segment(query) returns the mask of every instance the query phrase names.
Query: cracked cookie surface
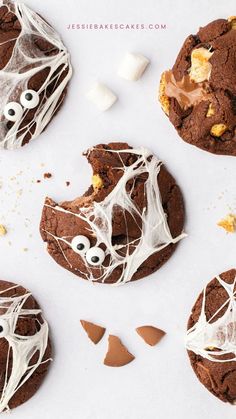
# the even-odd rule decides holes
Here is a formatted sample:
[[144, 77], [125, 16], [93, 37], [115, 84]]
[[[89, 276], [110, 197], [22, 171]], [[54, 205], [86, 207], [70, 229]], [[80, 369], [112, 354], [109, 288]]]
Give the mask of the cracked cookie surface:
[[160, 161], [149, 151], [143, 148], [134, 149], [125, 143], [111, 143], [96, 145], [85, 153], [93, 171], [92, 185], [84, 195], [72, 201], [58, 204], [50, 198], [46, 199], [41, 219], [40, 230], [43, 239], [47, 244], [47, 250], [57, 263], [79, 276], [85, 279], [95, 282], [121, 284], [144, 277], [154, 272], [166, 262], [174, 251], [178, 241], [183, 237], [184, 209], [182, 194], [174, 179]]
[[228, 19], [218, 19], [199, 29], [197, 35], [191, 35], [185, 40], [172, 69], [163, 73], [160, 84], [159, 99], [163, 109], [183, 140], [204, 150], [217, 154], [236, 155], [236, 46], [236, 19], [233, 17]]
[[236, 404], [236, 325], [235, 320], [236, 308], [235, 303], [236, 281], [236, 269], [231, 269], [210, 281], [198, 298], [193, 307], [191, 315], [188, 321], [188, 331], [186, 337], [186, 345], [192, 367], [199, 381], [214, 395], [224, 402]]

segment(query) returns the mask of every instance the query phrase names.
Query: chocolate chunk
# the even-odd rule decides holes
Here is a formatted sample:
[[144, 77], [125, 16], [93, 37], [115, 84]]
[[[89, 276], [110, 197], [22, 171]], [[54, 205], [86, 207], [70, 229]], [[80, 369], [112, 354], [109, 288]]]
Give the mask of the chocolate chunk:
[[105, 328], [90, 322], [84, 320], [80, 320], [82, 326], [86, 332], [90, 340], [95, 344], [97, 344], [102, 338], [106, 330]]
[[114, 367], [120, 367], [126, 365], [134, 360], [135, 358], [132, 354], [128, 352], [127, 348], [123, 345], [121, 341], [118, 337], [113, 335], [109, 335], [108, 341], [109, 347], [108, 345], [108, 350], [104, 360], [104, 364], [107, 366]]
[[166, 333], [162, 330], [153, 326], [143, 326], [136, 328], [136, 331], [148, 345], [153, 346], [154, 346], [163, 338]]

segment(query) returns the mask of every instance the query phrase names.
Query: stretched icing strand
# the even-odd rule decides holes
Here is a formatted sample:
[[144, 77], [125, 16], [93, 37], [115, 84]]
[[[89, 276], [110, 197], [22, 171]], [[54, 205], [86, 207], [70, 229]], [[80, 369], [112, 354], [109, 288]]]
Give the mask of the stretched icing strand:
[[[40, 309], [29, 309], [23, 308], [31, 293], [28, 292], [21, 296], [17, 295], [10, 297], [4, 297], [4, 294], [9, 290], [17, 288], [17, 285], [0, 292], [0, 303], [1, 311], [5, 313], [0, 315], [0, 324], [3, 330], [0, 335], [0, 338], [6, 339], [9, 345], [8, 355], [6, 363], [5, 380], [0, 399], [0, 413], [9, 408], [8, 403], [17, 391], [30, 377], [39, 366], [42, 363], [50, 361], [51, 359], [43, 360], [44, 355], [48, 344], [48, 323], [40, 316], [39, 329], [33, 336], [25, 336], [16, 334], [15, 331], [19, 317], [32, 317], [42, 313]], [[36, 362], [32, 365], [31, 361], [34, 355], [36, 355]], [[9, 365], [10, 357], [12, 365], [9, 373]]]
[[[203, 297], [201, 311], [199, 318], [195, 325], [187, 331], [185, 342], [187, 350], [189, 350], [211, 361], [218, 362], [227, 362], [236, 360], [236, 303], [235, 299], [236, 291], [234, 291], [236, 280], [236, 275], [233, 283], [229, 284], [225, 282], [218, 276], [216, 278], [227, 293], [228, 298], [209, 320], [206, 319], [205, 309], [206, 299], [206, 286], [203, 292]], [[221, 310], [227, 306], [225, 313], [218, 319], [215, 322], [214, 319]], [[222, 355], [230, 355], [228, 354], [234, 355], [230, 358], [226, 359], [222, 359]]]
[[[110, 194], [101, 202], [93, 202], [93, 205], [89, 207], [81, 207], [79, 213], [75, 213], [58, 206], [54, 207], [46, 205], [56, 211], [58, 211], [78, 217], [89, 225], [88, 229], [93, 236], [97, 238], [96, 247], [103, 243], [106, 247], [105, 254], [110, 257], [108, 266], [103, 265], [96, 268], [98, 274], [98, 278], [94, 278], [90, 266], [87, 262], [85, 256], [81, 255], [87, 272], [81, 272], [81, 274], [91, 281], [100, 281], [105, 282], [116, 268], [121, 268], [121, 273], [115, 285], [123, 284], [129, 282], [137, 270], [148, 257], [166, 247], [171, 243], [176, 243], [187, 235], [183, 233], [173, 239], [168, 224], [166, 215], [162, 206], [161, 197], [158, 184], [158, 175], [160, 171], [161, 163], [149, 150], [142, 148], [137, 149], [117, 150], [108, 150], [109, 153], [127, 153], [137, 155], [137, 160], [129, 166], [125, 166], [121, 160], [123, 167], [123, 174]], [[123, 212], [124, 219], [126, 219], [126, 212], [130, 213], [134, 220], [138, 217], [141, 223], [140, 230], [140, 238], [130, 241], [125, 244], [115, 245], [112, 244], [112, 224], [114, 211], [118, 208]], [[144, 194], [147, 202], [146, 206], [142, 211], [137, 207], [132, 199], [132, 187], [130, 192], [125, 188], [128, 181], [133, 180], [133, 188], [138, 177], [143, 174], [148, 174], [147, 178], [144, 182]], [[61, 251], [70, 268], [76, 270], [68, 259], [62, 249], [60, 242], [65, 242], [69, 247], [71, 244], [67, 237], [56, 237], [46, 230], [46, 233], [52, 236], [56, 240]]]
[[[40, 98], [39, 106], [35, 110], [35, 114], [31, 121], [26, 125], [21, 126], [29, 110], [24, 108], [22, 116], [19, 120], [14, 123], [10, 129], [7, 126], [8, 121], [4, 117], [0, 118], [0, 148], [14, 149], [21, 146], [27, 134], [31, 133], [31, 139], [36, 138], [44, 129], [60, 106], [62, 99], [62, 94], [66, 86], [72, 75], [72, 69], [69, 54], [56, 31], [39, 16], [22, 3], [5, 0], [0, 0], [0, 6], [6, 6], [10, 11], [16, 15], [21, 27], [21, 31], [19, 35], [16, 39], [9, 40], [8, 43], [15, 42], [12, 54], [10, 59], [6, 65], [0, 72], [0, 82], [1, 86], [0, 107], [2, 114], [6, 105], [13, 100], [19, 102], [19, 94], [29, 88], [28, 84], [31, 78], [43, 70], [47, 69], [48, 73], [47, 77], [38, 91]], [[54, 55], [50, 56], [45, 55], [34, 43], [33, 39], [38, 37], [45, 40], [52, 44], [52, 48], [57, 48], [58, 52]], [[54, 92], [47, 98], [47, 88], [53, 82], [55, 82]], [[68, 73], [58, 85], [58, 81], [64, 72]]]

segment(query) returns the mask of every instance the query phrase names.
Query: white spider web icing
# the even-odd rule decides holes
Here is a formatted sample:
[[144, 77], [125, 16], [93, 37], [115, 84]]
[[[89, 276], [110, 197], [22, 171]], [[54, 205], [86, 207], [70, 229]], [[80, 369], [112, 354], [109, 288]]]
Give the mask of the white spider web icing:
[[[187, 332], [185, 340], [186, 349], [211, 361], [218, 362], [223, 362], [236, 361], [236, 302], [235, 298], [236, 292], [234, 290], [236, 282], [236, 275], [232, 285], [225, 282], [218, 276], [216, 278], [227, 293], [228, 297], [222, 305], [207, 322], [205, 311], [206, 295], [206, 286], [203, 291], [203, 295], [201, 311], [198, 321]], [[221, 310], [227, 306], [225, 313], [215, 321], [213, 320]], [[233, 354], [234, 356], [229, 359], [222, 359], [222, 355], [228, 355]]]
[[[158, 176], [162, 162], [148, 150], [144, 148], [137, 149], [115, 150], [106, 150], [109, 152], [120, 154], [125, 153], [136, 154], [137, 160], [129, 166], [125, 166], [120, 157], [123, 174], [110, 194], [101, 202], [93, 202], [93, 206], [80, 208], [80, 213], [76, 213], [59, 206], [54, 207], [47, 204], [45, 206], [57, 211], [72, 215], [86, 221], [89, 226], [89, 235], [95, 236], [97, 240], [96, 246], [104, 244], [106, 249], [105, 254], [110, 256], [109, 266], [91, 267], [87, 262], [85, 256], [81, 256], [86, 268], [86, 272], [81, 272], [82, 276], [86, 276], [89, 281], [96, 281], [105, 282], [115, 269], [121, 267], [121, 273], [116, 283], [118, 285], [126, 283], [130, 281], [137, 270], [148, 257], [166, 247], [171, 243], [176, 243], [186, 236], [185, 232], [174, 238], [173, 238], [169, 229], [167, 218], [162, 205], [158, 182]], [[126, 219], [125, 212], [127, 211], [133, 218], [135, 223], [135, 216], [139, 217], [142, 224], [140, 228], [140, 238], [131, 241], [125, 244], [113, 245], [112, 240], [112, 227], [113, 213], [116, 208], [122, 209], [124, 218]], [[144, 184], [144, 192], [147, 204], [145, 208], [141, 211], [135, 204], [131, 197], [132, 191], [128, 192], [126, 188], [127, 182], [132, 179], [134, 183], [137, 178], [143, 174], [149, 174]], [[44, 231], [55, 239], [66, 261], [73, 270], [79, 270], [72, 266], [61, 246], [59, 242], [63, 242], [70, 246], [71, 244], [67, 237], [57, 237], [48, 231]], [[93, 274], [96, 270], [99, 276], [95, 278]], [[121, 254], [120, 250], [124, 250], [125, 254]], [[134, 249], [130, 255], [130, 248]], [[117, 169], [121, 170], [121, 166]]]
[[[9, 297], [4, 296], [4, 294], [11, 289], [17, 288], [19, 286], [15, 285], [10, 288], [4, 290], [0, 292], [0, 307], [5, 313], [0, 315], [0, 322], [4, 321], [8, 326], [8, 330], [4, 338], [8, 341], [9, 347], [6, 365], [5, 380], [0, 399], [0, 411], [9, 410], [8, 403], [17, 391], [31, 376], [41, 364], [52, 360], [50, 359], [42, 361], [48, 344], [48, 325], [45, 319], [41, 318], [41, 322], [37, 321], [40, 328], [33, 336], [25, 336], [16, 334], [15, 331], [19, 317], [36, 316], [41, 313], [41, 309], [29, 309], [23, 308], [31, 293], [27, 292], [23, 295], [17, 295]], [[34, 365], [28, 365], [36, 353], [37, 361]], [[10, 375], [9, 374], [9, 363], [10, 353], [12, 358], [12, 365]]]
[[[0, 148], [14, 149], [21, 146], [27, 133], [31, 132], [31, 139], [36, 138], [44, 129], [50, 121], [62, 102], [60, 98], [64, 90], [72, 75], [72, 69], [69, 54], [66, 48], [62, 42], [57, 32], [38, 15], [22, 3], [5, 0], [0, 0], [0, 6], [6, 6], [13, 13], [17, 16], [21, 26], [21, 31], [15, 43], [11, 57], [6, 65], [0, 72], [0, 82], [1, 86], [0, 107], [2, 115], [5, 106], [16, 97], [18, 102], [20, 93], [28, 89], [28, 82], [34, 75], [47, 68], [49, 72], [46, 79], [38, 91], [39, 95], [43, 93], [43, 97], [40, 101], [33, 118], [26, 126], [19, 128], [22, 122], [29, 110], [25, 108], [21, 119], [13, 124], [9, 130], [7, 127], [7, 120], [3, 117], [0, 118]], [[38, 37], [43, 38], [58, 49], [58, 54], [51, 56], [46, 56], [32, 41], [32, 37]], [[50, 97], [47, 97], [46, 92], [47, 86], [54, 80], [58, 80], [64, 71], [69, 71], [64, 78], [56, 87]], [[34, 133], [32, 135], [32, 129], [36, 126]], [[55, 76], [55, 72], [60, 69]]]

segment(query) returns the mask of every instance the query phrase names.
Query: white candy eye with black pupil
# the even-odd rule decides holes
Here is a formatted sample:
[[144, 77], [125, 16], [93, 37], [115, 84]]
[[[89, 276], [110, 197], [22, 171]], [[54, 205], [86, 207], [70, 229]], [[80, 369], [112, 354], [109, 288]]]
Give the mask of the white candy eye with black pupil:
[[102, 264], [105, 258], [105, 252], [99, 247], [94, 246], [96, 247], [92, 247], [87, 251], [86, 255], [86, 259], [89, 264], [93, 266], [98, 266]]
[[3, 319], [0, 319], [0, 338], [7, 336], [9, 332], [9, 325], [7, 321]]
[[77, 235], [79, 236], [74, 237], [71, 243], [71, 246], [74, 251], [79, 254], [83, 254], [87, 252], [88, 251], [90, 247], [90, 243], [89, 239], [85, 236], [81, 235]]
[[39, 103], [39, 95], [36, 91], [32, 90], [28, 89], [30, 90], [26, 90], [21, 94], [20, 99], [20, 101], [23, 107], [28, 109], [32, 109], [36, 107]]
[[4, 108], [4, 115], [7, 120], [14, 122], [20, 120], [23, 114], [23, 109], [21, 105], [19, 103], [15, 102], [9, 102]]

